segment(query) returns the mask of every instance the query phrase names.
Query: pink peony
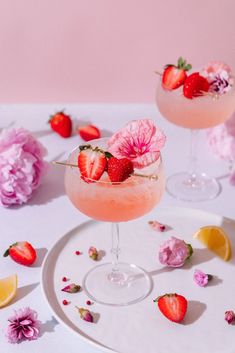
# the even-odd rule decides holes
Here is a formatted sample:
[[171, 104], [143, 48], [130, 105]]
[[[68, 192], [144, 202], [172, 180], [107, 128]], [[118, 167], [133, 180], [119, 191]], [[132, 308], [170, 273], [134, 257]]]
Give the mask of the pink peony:
[[108, 143], [109, 151], [117, 158], [122, 158], [126, 157], [132, 161], [135, 168], [142, 168], [147, 166], [154, 162], [159, 158], [160, 154], [160, 149], [164, 146], [166, 138], [162, 131], [157, 127], [156, 127], [151, 119], [143, 119], [141, 120], [135, 120], [130, 122], [123, 128], [116, 133], [109, 139]]
[[17, 129], [5, 129], [0, 134], [0, 204], [6, 207], [17, 204], [19, 205], [28, 201], [34, 190], [38, 187], [47, 168], [47, 163], [42, 159], [46, 154], [46, 149], [26, 130], [22, 128]]
[[171, 237], [171, 238], [160, 245], [159, 254], [159, 260], [161, 264], [166, 265], [170, 267], [179, 267], [183, 266], [186, 260], [192, 255], [193, 251], [193, 250], [190, 244], [187, 244], [182, 240], [175, 237]]
[[37, 318], [37, 312], [33, 310], [32, 310], [28, 307], [26, 307], [26, 308], [15, 311], [15, 315], [9, 318], [8, 321], [11, 323], [8, 325], [7, 332], [7, 336], [10, 343], [15, 343], [20, 342], [23, 340], [34, 340], [38, 338], [39, 332], [40, 323], [41, 323]]

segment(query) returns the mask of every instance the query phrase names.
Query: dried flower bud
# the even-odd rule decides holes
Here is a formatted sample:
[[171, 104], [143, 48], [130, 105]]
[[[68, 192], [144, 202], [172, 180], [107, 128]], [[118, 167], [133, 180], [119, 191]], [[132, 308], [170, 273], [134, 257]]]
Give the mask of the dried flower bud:
[[76, 307], [78, 310], [80, 314], [81, 319], [82, 319], [88, 322], [93, 322], [93, 317], [89, 310], [87, 309]]
[[98, 252], [96, 248], [92, 246], [91, 246], [88, 251], [89, 257], [92, 259], [96, 261], [98, 258]]
[[80, 285], [77, 285], [74, 283], [71, 284], [66, 286], [62, 289], [60, 290], [68, 293], [75, 293], [79, 291], [80, 291], [81, 287]]
[[235, 314], [231, 309], [230, 311], [226, 311], [225, 314], [225, 320], [229, 323], [227, 324], [231, 324], [235, 323]]
[[153, 229], [157, 231], [164, 232], [166, 230], [166, 226], [163, 224], [157, 221], [149, 221], [148, 223], [152, 228]]

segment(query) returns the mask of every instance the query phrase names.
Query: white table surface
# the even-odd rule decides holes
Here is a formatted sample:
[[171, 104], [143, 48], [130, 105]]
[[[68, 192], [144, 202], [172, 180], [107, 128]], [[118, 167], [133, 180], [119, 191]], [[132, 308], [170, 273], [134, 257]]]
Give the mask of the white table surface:
[[[0, 257], [0, 278], [5, 277], [14, 273], [18, 273], [19, 287], [17, 296], [10, 305], [0, 310], [0, 353], [36, 353], [56, 351], [58, 353], [64, 353], [65, 349], [71, 353], [96, 353], [101, 352], [91, 346], [69, 331], [54, 319], [41, 293], [40, 282], [41, 263], [46, 253], [53, 245], [57, 239], [76, 226], [87, 219], [73, 207], [65, 195], [63, 183], [63, 169], [52, 165], [41, 186], [34, 194], [31, 200], [25, 206], [14, 208], [0, 208], [0, 253], [3, 253], [8, 246], [18, 240], [27, 240], [39, 249], [39, 259], [35, 266], [31, 267], [20, 266], [8, 258]], [[51, 161], [65, 158], [67, 152], [83, 141], [76, 135], [68, 139], [61, 138], [56, 134], [51, 132], [48, 123], [49, 115], [64, 108], [76, 120], [76, 124], [89, 122], [98, 126], [102, 131], [104, 136], [123, 126], [129, 120], [147, 117], [152, 118], [164, 131], [167, 137], [167, 142], [163, 152], [163, 157], [167, 175], [186, 169], [189, 147], [189, 131], [175, 126], [169, 123], [162, 118], [154, 104], [131, 104], [127, 105], [107, 104], [55, 104], [51, 105], [0, 105], [0, 129], [9, 126], [27, 128], [41, 141], [48, 151], [47, 161]], [[219, 214], [231, 218], [235, 219], [235, 188], [228, 183], [228, 167], [226, 163], [215, 158], [206, 143], [204, 131], [199, 136], [199, 145], [198, 152], [201, 169], [217, 177], [221, 183], [222, 191], [216, 199], [209, 201], [197, 203], [189, 203], [175, 200], [166, 193], [159, 206], [180, 206], [200, 209]], [[14, 310], [25, 306], [29, 306], [38, 312], [42, 325], [40, 338], [32, 342], [24, 342], [14, 345], [8, 343], [4, 333], [7, 323], [7, 319]]]

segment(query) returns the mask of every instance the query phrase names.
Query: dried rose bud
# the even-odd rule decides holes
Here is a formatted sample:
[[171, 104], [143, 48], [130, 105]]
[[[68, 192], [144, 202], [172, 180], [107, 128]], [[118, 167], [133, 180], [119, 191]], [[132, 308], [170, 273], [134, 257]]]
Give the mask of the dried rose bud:
[[96, 248], [92, 246], [91, 246], [88, 251], [89, 256], [91, 259], [96, 260], [98, 259], [98, 252]]
[[235, 314], [231, 309], [230, 311], [226, 311], [225, 314], [225, 320], [229, 323], [227, 324], [231, 324], [235, 323]]
[[75, 285], [77, 284], [74, 283], [70, 284], [66, 286], [62, 289], [60, 290], [68, 293], [74, 293], [78, 292], [81, 288], [81, 286], [79, 285]]
[[93, 317], [89, 310], [87, 309], [76, 307], [78, 310], [80, 314], [81, 319], [82, 319], [89, 322], [93, 322]]
[[163, 224], [157, 221], [150, 221], [148, 222], [149, 224], [152, 228], [153, 229], [157, 231], [164, 232], [166, 230], [166, 226]]

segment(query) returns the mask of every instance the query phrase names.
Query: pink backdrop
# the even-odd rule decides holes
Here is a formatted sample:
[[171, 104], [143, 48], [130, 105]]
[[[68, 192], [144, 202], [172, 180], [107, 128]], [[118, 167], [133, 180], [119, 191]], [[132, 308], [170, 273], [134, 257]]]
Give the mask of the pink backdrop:
[[0, 99], [1, 103], [16, 102], [153, 102], [156, 78], [153, 72], [167, 63], [174, 62], [181, 55], [188, 58], [196, 68], [211, 59], [223, 59], [235, 69], [235, 26], [234, 22], [235, 0], [76, 0], [0, 0]]

